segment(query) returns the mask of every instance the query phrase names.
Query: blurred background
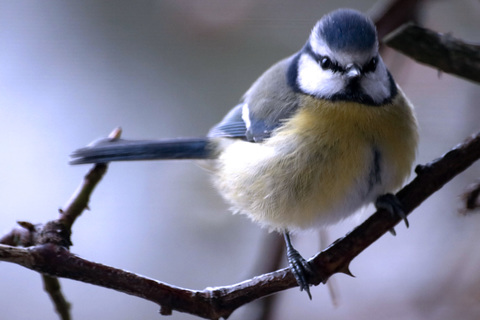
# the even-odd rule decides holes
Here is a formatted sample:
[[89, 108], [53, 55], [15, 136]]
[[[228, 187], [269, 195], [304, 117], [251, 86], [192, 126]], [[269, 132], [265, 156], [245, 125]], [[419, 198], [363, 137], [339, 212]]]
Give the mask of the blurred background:
[[[36, 223], [52, 220], [80, 182], [89, 166], [68, 166], [68, 154], [121, 125], [125, 139], [203, 136], [237, 101], [255, 79], [272, 64], [298, 50], [305, 42], [312, 26], [325, 13], [339, 7], [352, 7], [368, 13], [379, 5], [378, 1], [173, 0], [159, 1], [14, 1], [0, 0], [0, 204], [0, 232], [7, 233], [20, 219]], [[226, 205], [213, 189], [207, 173], [190, 161], [113, 163], [91, 199], [90, 210], [78, 219], [73, 228], [73, 252], [87, 259], [125, 269], [172, 284], [193, 289], [232, 284], [251, 277], [254, 264], [260, 260], [261, 242], [269, 234], [243, 216], [231, 215]], [[312, 288], [313, 302], [296, 289], [280, 293], [274, 303], [274, 319], [480, 319], [480, 249], [480, 215], [461, 216], [459, 194], [480, 175], [478, 163], [429, 199], [411, 215], [409, 230], [399, 224], [396, 237], [385, 235], [352, 262], [351, 269], [356, 279], [341, 274], [331, 277], [338, 296], [338, 305], [334, 306], [324, 285]], [[398, 54], [387, 52], [385, 59], [395, 77], [416, 107], [421, 133], [418, 164], [432, 160], [480, 128], [480, 91], [477, 85], [418, 64]], [[73, 306], [73, 319], [159, 319], [158, 306], [141, 299], [79, 282], [62, 279], [64, 293]], [[0, 318], [5, 319], [58, 319], [37, 273], [9, 263], [0, 263]], [[420, 18], [426, 27], [474, 42], [480, 42], [480, 2], [476, 0], [429, 0], [422, 5]], [[294, 238], [297, 249], [307, 258], [320, 250], [318, 233], [308, 232]], [[353, 218], [329, 229], [330, 241], [342, 236], [374, 211], [368, 208]], [[251, 305], [235, 311], [230, 319], [254, 319], [255, 308]], [[196, 319], [192, 316], [175, 312], [169, 319]]]

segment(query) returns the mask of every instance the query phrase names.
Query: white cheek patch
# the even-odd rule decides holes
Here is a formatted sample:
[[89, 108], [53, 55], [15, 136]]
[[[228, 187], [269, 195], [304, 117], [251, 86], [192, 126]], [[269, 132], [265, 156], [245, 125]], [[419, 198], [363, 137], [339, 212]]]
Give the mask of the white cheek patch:
[[334, 73], [330, 70], [323, 70], [313, 58], [306, 54], [301, 54], [298, 64], [298, 85], [303, 92], [316, 96], [325, 97], [329, 97], [342, 90], [344, 86], [344, 82], [339, 75]]
[[363, 91], [369, 95], [376, 103], [380, 103], [385, 100], [389, 98], [391, 94], [390, 81], [387, 71], [383, 63], [379, 62], [378, 66], [375, 72], [371, 74], [366, 74], [363, 79], [361, 83]]

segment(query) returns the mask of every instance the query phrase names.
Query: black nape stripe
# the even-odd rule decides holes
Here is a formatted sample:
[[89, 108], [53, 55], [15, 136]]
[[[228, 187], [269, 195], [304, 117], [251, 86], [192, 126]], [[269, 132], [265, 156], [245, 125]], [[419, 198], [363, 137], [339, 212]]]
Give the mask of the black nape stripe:
[[298, 65], [301, 54], [301, 50], [293, 59], [291, 63], [288, 68], [286, 75], [287, 80], [287, 84], [291, 87], [294, 92], [302, 92], [297, 81], [298, 75]]

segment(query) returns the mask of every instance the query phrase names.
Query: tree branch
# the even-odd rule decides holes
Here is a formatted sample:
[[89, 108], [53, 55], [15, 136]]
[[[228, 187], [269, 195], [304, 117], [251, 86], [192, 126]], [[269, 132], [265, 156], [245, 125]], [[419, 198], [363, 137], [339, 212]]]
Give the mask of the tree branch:
[[[18, 248], [0, 244], [0, 260], [15, 263], [47, 275], [73, 279], [112, 289], [149, 300], [161, 306], [161, 314], [166, 315], [171, 314], [172, 310], [194, 314], [201, 317], [211, 319], [227, 318], [237, 308], [247, 303], [273, 293], [297, 286], [296, 281], [289, 269], [282, 269], [256, 277], [234, 285], [206, 289], [199, 291], [180, 288], [122, 270], [85, 260], [69, 252], [67, 248], [54, 243], [46, 243], [27, 248]], [[480, 158], [480, 132], [467, 141], [453, 149], [442, 157], [416, 169], [417, 177], [396, 194], [403, 204], [407, 214], [454, 177]], [[325, 281], [332, 275], [339, 272], [349, 274], [348, 266], [353, 259], [366, 248], [398, 223], [400, 219], [392, 216], [381, 209], [346, 236], [338, 240], [331, 246], [310, 260], [317, 275], [311, 282], [316, 285]]]
[[462, 199], [464, 203], [464, 207], [460, 209], [460, 213], [466, 215], [472, 213], [476, 211], [480, 208], [480, 180], [469, 186], [462, 196]]
[[475, 82], [480, 82], [480, 45], [469, 44], [448, 34], [441, 34], [409, 23], [400, 27], [388, 35], [382, 41], [389, 46], [420, 62], [439, 69], [447, 73], [451, 73]]

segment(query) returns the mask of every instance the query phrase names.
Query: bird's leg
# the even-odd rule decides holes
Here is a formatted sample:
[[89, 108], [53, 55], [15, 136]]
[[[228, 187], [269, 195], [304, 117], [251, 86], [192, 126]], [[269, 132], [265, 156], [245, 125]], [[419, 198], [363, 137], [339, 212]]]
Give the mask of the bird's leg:
[[301, 291], [305, 290], [311, 301], [312, 297], [309, 288], [308, 278], [313, 272], [309, 264], [299, 253], [293, 246], [291, 243], [289, 232], [285, 231], [284, 236], [287, 252], [287, 257], [290, 267], [295, 278], [299, 286]]
[[[377, 209], [384, 209], [393, 215], [399, 217], [404, 221], [407, 228], [409, 227], [409, 223], [406, 215], [404, 211], [401, 203], [395, 195], [388, 193], [378, 197], [375, 202], [375, 206]], [[393, 228], [389, 230], [394, 235], [396, 235], [395, 231]]]

